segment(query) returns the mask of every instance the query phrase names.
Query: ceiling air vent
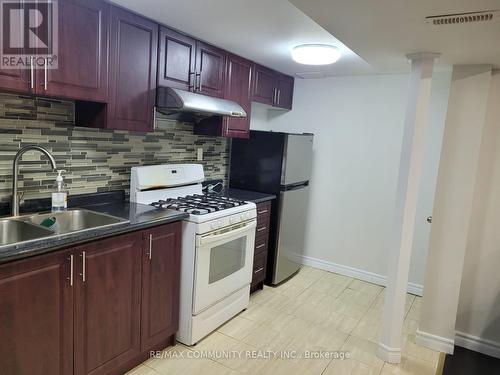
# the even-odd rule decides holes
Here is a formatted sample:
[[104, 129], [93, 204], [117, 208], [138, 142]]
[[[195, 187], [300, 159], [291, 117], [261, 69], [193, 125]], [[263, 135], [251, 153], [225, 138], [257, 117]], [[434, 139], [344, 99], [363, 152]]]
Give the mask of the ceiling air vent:
[[426, 17], [426, 22], [435, 25], [445, 25], [464, 24], [471, 23], [492, 21], [500, 16], [500, 10], [487, 10], [489, 11], [484, 11], [463, 13], [443, 15], [431, 16]]

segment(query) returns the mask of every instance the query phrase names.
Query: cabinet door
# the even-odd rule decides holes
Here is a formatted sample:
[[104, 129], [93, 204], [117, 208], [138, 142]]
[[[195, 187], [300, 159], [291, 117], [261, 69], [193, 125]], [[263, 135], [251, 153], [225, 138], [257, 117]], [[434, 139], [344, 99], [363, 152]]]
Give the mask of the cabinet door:
[[253, 91], [252, 100], [261, 103], [273, 106], [275, 105], [277, 93], [277, 80], [275, 72], [259, 65], [255, 65], [254, 72], [254, 76]]
[[110, 70], [110, 80], [107, 124], [107, 128], [140, 131], [148, 131], [153, 129], [153, 114], [155, 99], [157, 63], [158, 25], [149, 20], [116, 7], [112, 7], [111, 14]]
[[74, 99], [106, 102], [108, 92], [108, 51], [109, 5], [98, 0], [66, 0], [58, 2], [58, 69], [37, 69], [38, 75], [36, 92], [40, 94]]
[[[0, 69], [0, 90], [5, 91], [12, 91], [22, 93], [30, 93], [32, 89], [31, 84], [31, 71], [29, 63], [30, 57], [25, 55], [25, 59], [23, 60], [26, 66], [22, 65], [15, 69]], [[11, 25], [11, 32], [19, 37], [24, 34], [22, 28], [15, 29]], [[20, 26], [23, 25], [24, 20], [18, 19], [16, 24]], [[35, 84], [35, 72], [33, 69], [33, 89]], [[15, 8], [23, 5], [23, 3], [20, 4], [12, 3]], [[23, 17], [24, 12], [18, 12], [19, 18]], [[12, 61], [12, 65], [18, 60], [14, 57]], [[4, 7], [8, 7], [10, 5], [5, 3]], [[26, 51], [19, 53], [24, 55]], [[7, 43], [6, 39], [3, 43]], [[8, 59], [8, 56], [4, 57]], [[4, 58], [3, 54], [1, 57]]]
[[177, 88], [184, 90], [191, 90], [194, 86], [195, 74], [196, 44], [196, 40], [170, 29], [164, 27], [160, 27], [158, 75], [158, 85], [163, 86]]
[[15, 262], [0, 266], [0, 369], [2, 374], [30, 375], [44, 375], [48, 374], [61, 375], [73, 374], [73, 289], [70, 283], [70, 254], [66, 252], [55, 253]]
[[226, 52], [210, 45], [198, 41], [197, 45], [196, 56], [197, 86], [196, 90], [206, 95], [223, 98], [224, 90], [225, 62], [226, 58]]
[[141, 350], [145, 351], [163, 342], [166, 344], [169, 339], [178, 330], [179, 300], [180, 276], [180, 250], [181, 222], [159, 227], [143, 232], [143, 255], [142, 294]]
[[290, 76], [283, 75], [278, 78], [278, 89], [276, 106], [285, 109], [291, 110], [292, 108], [293, 97], [294, 83], [294, 78]]
[[141, 253], [142, 249], [142, 238], [141, 233], [132, 233], [92, 243], [78, 249], [77, 274], [81, 275], [75, 283], [75, 308], [74, 312], [75, 326], [75, 375], [90, 374], [107, 374], [111, 371], [134, 359], [140, 352]]
[[30, 70], [27, 66], [26, 69], [0, 69], [0, 90], [5, 91], [10, 91], [22, 93], [30, 93], [31, 89], [30, 82]]
[[224, 117], [223, 122], [223, 136], [239, 138], [249, 138], [251, 107], [251, 87], [253, 64], [249, 61], [234, 55], [229, 55], [227, 59], [225, 93], [224, 97], [239, 103], [248, 115], [244, 118], [238, 118]]

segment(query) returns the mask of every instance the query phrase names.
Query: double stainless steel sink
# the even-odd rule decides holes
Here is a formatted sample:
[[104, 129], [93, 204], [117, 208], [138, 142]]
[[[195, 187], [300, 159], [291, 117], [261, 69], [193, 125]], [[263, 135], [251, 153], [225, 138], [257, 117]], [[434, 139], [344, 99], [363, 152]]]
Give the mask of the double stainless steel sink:
[[[21, 242], [30, 241], [47, 237], [61, 235], [114, 225], [126, 222], [127, 220], [117, 217], [84, 209], [71, 209], [67, 211], [28, 215], [12, 218], [0, 219], [0, 246], [8, 245]], [[49, 229], [40, 224], [48, 218], [55, 218], [56, 224]]]

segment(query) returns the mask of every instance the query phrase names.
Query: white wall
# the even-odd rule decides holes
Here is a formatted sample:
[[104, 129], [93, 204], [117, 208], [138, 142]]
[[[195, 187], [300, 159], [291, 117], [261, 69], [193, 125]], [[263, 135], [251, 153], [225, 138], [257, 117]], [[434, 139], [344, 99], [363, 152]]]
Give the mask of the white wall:
[[491, 76], [491, 67], [484, 65], [454, 66], [442, 151], [440, 161], [437, 187], [427, 260], [424, 293], [419, 326], [417, 333], [417, 343], [426, 345], [436, 350], [452, 352], [455, 336], [455, 327], [464, 259], [472, 220], [472, 210], [486, 115]]
[[[318, 80], [296, 80], [293, 110], [289, 112], [268, 111], [257, 105], [252, 106], [252, 129], [292, 132], [311, 132], [315, 134], [310, 207], [306, 241], [306, 257], [326, 268], [358, 272], [365, 278], [380, 282], [386, 275], [386, 253], [391, 235], [397, 176], [400, 156], [408, 80], [408, 75], [378, 75], [367, 76], [338, 77]], [[432, 106], [435, 113], [433, 134], [438, 134], [445, 110], [440, 99], [436, 107]], [[419, 268], [411, 270], [411, 281], [420, 282], [423, 278], [422, 260], [418, 254], [414, 259]], [[445, 75], [438, 85], [437, 95], [447, 95], [447, 81]], [[438, 160], [426, 160], [435, 164]], [[432, 152], [434, 158], [440, 154]]]
[[488, 108], [481, 149], [478, 176], [476, 182], [471, 221], [467, 243], [460, 293], [456, 329], [458, 334], [457, 343], [478, 350], [484, 351], [488, 354], [500, 357], [500, 207], [500, 76], [500, 72], [496, 72], [492, 77], [488, 102]]

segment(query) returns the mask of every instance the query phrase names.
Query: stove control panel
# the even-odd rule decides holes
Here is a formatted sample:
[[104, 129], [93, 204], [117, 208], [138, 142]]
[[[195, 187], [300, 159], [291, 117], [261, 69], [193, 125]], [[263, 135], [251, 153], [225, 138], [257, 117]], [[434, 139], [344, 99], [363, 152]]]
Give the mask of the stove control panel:
[[197, 233], [204, 233], [216, 230], [233, 225], [256, 218], [257, 214], [255, 208], [249, 210], [235, 214], [230, 215], [220, 218], [204, 222], [198, 224]]

